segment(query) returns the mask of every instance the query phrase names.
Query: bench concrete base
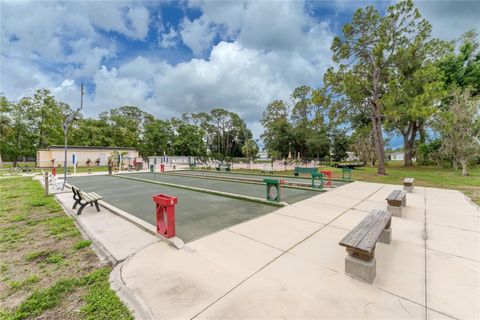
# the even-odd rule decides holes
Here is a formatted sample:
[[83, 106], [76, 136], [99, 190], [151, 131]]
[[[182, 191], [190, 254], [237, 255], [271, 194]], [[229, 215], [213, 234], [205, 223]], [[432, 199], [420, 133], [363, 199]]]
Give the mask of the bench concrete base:
[[384, 229], [380, 235], [378, 241], [384, 243], [389, 244], [391, 243], [391, 239], [392, 229], [390, 228], [386, 229]]
[[375, 256], [371, 261], [366, 261], [355, 258], [349, 255], [347, 255], [345, 259], [345, 273], [355, 278], [359, 279], [368, 283], [372, 283], [375, 278], [376, 274], [376, 260]]
[[405, 197], [402, 202], [402, 207], [406, 207], [406, 197]]
[[402, 216], [402, 212], [403, 206], [398, 207], [387, 205], [387, 211], [392, 214], [392, 216], [400, 217]]
[[403, 189], [404, 190], [408, 192], [409, 193], [413, 193], [414, 187], [415, 186], [404, 186]]

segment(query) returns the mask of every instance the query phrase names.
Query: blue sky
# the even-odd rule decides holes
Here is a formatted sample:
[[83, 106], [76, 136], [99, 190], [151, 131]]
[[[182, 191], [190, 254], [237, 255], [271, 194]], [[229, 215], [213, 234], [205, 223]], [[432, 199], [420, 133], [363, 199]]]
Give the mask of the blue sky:
[[[330, 47], [333, 37], [341, 32], [342, 25], [350, 20], [355, 9], [371, 4], [383, 11], [392, 1], [245, 1], [150, 1], [146, 2], [90, 1], [1, 1], [0, 91], [13, 100], [32, 93], [36, 88], [50, 88], [57, 98], [74, 106], [78, 106], [80, 85], [83, 81], [87, 86], [84, 112], [88, 117], [121, 105], [135, 105], [161, 118], [178, 116], [185, 112], [207, 111], [216, 107], [222, 107], [240, 114], [258, 137], [262, 130], [258, 121], [267, 104], [275, 99], [287, 99], [294, 87], [305, 84], [314, 87], [321, 85], [323, 74], [328, 66], [332, 65]], [[480, 1], [416, 1], [421, 13], [433, 24], [433, 36], [451, 40], [472, 28], [479, 30]]]

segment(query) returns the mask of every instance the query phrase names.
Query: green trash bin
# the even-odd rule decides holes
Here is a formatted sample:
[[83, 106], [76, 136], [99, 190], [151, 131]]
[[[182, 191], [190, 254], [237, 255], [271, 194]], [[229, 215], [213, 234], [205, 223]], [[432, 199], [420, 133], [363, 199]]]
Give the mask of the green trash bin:
[[342, 179], [347, 180], [351, 180], [352, 178], [352, 169], [350, 168], [342, 168]]
[[150, 172], [153, 173], [154, 171], [154, 165], [150, 165]]
[[[322, 189], [323, 183], [323, 175], [324, 174], [316, 172], [318, 173], [313, 173], [311, 174], [312, 178], [312, 188], [321, 189]], [[314, 181], [319, 180], [319, 184], [314, 183], [316, 182]]]
[[280, 180], [276, 179], [264, 179], [263, 181], [266, 185], [266, 199], [267, 201], [271, 201], [280, 202], [281, 200]]

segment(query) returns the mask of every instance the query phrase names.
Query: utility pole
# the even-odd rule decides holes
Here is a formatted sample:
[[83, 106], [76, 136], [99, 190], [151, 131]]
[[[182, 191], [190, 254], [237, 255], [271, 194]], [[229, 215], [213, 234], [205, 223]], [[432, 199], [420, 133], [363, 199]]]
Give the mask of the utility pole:
[[64, 145], [65, 143], [64, 150], [64, 177], [62, 186], [62, 190], [63, 192], [65, 186], [67, 174], [67, 148], [68, 150], [67, 141], [68, 131], [71, 124], [75, 119], [76, 116], [80, 111], [83, 107], [84, 84], [81, 84], [81, 97], [80, 106], [75, 112], [70, 115], [66, 117], [63, 125], [64, 137]]

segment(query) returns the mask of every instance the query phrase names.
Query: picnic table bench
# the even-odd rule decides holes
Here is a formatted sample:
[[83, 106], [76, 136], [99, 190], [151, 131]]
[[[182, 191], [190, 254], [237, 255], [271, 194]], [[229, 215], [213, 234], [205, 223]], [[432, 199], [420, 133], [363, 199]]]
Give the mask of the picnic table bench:
[[294, 171], [294, 175], [297, 176], [302, 173], [312, 174], [314, 173], [318, 173], [318, 169], [317, 168], [301, 167], [295, 167]]
[[345, 260], [345, 273], [367, 282], [372, 283], [376, 275], [376, 266], [375, 249], [377, 241], [389, 244], [391, 241], [391, 214], [383, 210], [372, 210], [363, 220], [340, 241], [339, 245], [345, 247], [348, 254]]
[[387, 211], [391, 213], [394, 216], [401, 217], [402, 215], [402, 208], [407, 206], [406, 205], [406, 196], [407, 192], [406, 191], [398, 190], [394, 190], [386, 197], [387, 203]]
[[73, 209], [75, 209], [79, 204], [80, 206], [77, 212], [77, 215], [80, 215], [84, 208], [89, 204], [92, 206], [95, 205], [96, 208], [99, 213], [100, 209], [97, 201], [103, 199], [103, 197], [94, 192], [87, 193], [82, 191], [78, 188], [73, 185], [72, 184], [71, 188], [75, 202], [72, 208]]
[[403, 185], [404, 185], [403, 189], [409, 193], [412, 193], [414, 188], [414, 178], [405, 178], [403, 181]]

